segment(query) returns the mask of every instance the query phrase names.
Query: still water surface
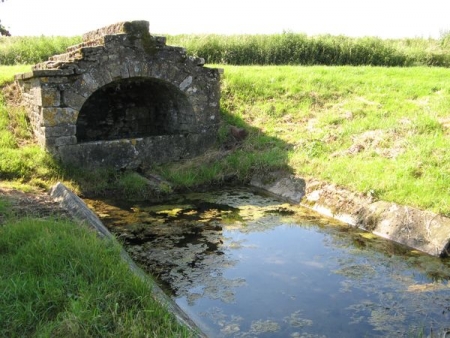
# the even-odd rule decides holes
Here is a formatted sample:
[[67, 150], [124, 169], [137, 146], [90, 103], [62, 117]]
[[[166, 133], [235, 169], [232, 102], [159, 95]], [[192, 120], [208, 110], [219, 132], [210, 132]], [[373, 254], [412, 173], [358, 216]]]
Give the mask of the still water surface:
[[186, 194], [158, 204], [133, 204], [122, 201], [88, 201], [115, 235], [122, 239], [127, 250], [136, 262], [156, 277], [183, 310], [212, 337], [445, 337], [450, 328], [450, 263], [439, 259], [427, 256], [316, 214], [304, 208], [290, 205], [272, 197], [265, 196], [248, 189], [235, 189], [198, 194]]

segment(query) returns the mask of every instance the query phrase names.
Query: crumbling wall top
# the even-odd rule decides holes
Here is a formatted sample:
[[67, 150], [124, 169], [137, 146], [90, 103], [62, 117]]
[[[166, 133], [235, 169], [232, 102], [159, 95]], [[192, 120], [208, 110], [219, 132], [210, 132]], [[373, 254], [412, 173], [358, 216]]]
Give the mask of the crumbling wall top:
[[122, 22], [111, 25], [83, 34], [82, 38], [84, 43], [86, 42], [99, 39], [107, 35], [125, 34], [137, 36], [149, 35], [149, 21], [125, 21], [127, 22]]

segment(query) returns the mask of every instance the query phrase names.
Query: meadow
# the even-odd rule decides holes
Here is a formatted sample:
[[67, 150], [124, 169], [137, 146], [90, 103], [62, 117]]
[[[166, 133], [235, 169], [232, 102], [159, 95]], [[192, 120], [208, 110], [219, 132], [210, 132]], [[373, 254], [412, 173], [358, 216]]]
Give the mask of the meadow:
[[[431, 66], [450, 67], [450, 33], [443, 33], [439, 39], [412, 38], [398, 39], [382, 39], [375, 37], [354, 38], [343, 36], [324, 35], [310, 36], [300, 33], [284, 32], [279, 34], [263, 35], [167, 35], [167, 44], [185, 47], [189, 54], [204, 58], [208, 64], [247, 65], [327, 65], [331, 66], [348, 65], [359, 66], [364, 65], [396, 67], [415, 66]], [[0, 65], [33, 64], [40, 62], [55, 54], [63, 52], [66, 47], [81, 42], [81, 37], [42, 37], [0, 37]]]
[[343, 186], [351, 190], [370, 194], [379, 199], [430, 210], [446, 215], [450, 215], [450, 146], [450, 84], [448, 80], [450, 69], [443, 68], [415, 67], [406, 68], [392, 67], [309, 66], [228, 66], [218, 65], [224, 69], [221, 100], [224, 122], [222, 133], [224, 140], [229, 125], [235, 125], [249, 130], [248, 138], [225, 157], [182, 165], [174, 163], [160, 172], [169, 179], [180, 184], [192, 180], [208, 180], [234, 174], [245, 182], [257, 171], [286, 170], [302, 177], [314, 177]]

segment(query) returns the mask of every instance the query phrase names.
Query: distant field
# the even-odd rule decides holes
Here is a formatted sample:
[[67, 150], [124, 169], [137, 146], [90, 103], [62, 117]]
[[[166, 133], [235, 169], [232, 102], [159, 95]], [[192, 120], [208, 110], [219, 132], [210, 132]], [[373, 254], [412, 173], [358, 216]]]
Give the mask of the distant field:
[[372, 37], [352, 38], [344, 36], [321, 35], [315, 36], [286, 32], [281, 34], [263, 35], [184, 35], [168, 36], [168, 44], [184, 46], [189, 53], [205, 58], [207, 63], [215, 63], [235, 65], [347, 65], [358, 66], [362, 65], [383, 66], [414, 66], [421, 65], [450, 67], [450, 34], [445, 34], [439, 39], [425, 39], [421, 38], [393, 39], [389, 40]]

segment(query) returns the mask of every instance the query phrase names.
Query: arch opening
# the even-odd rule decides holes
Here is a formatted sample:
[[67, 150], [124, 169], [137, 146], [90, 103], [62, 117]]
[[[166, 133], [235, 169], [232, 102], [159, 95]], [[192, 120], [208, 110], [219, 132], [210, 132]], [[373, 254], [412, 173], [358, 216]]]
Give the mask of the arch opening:
[[76, 135], [78, 143], [103, 140], [112, 140], [128, 138], [139, 138], [162, 135], [184, 134], [190, 132], [195, 125], [195, 117], [192, 106], [183, 92], [177, 87], [163, 80], [151, 78], [129, 78], [115, 81], [100, 88], [87, 99], [80, 110], [76, 126]]

